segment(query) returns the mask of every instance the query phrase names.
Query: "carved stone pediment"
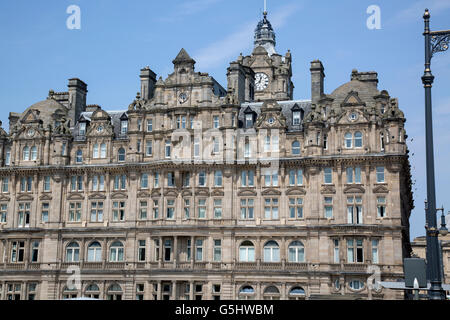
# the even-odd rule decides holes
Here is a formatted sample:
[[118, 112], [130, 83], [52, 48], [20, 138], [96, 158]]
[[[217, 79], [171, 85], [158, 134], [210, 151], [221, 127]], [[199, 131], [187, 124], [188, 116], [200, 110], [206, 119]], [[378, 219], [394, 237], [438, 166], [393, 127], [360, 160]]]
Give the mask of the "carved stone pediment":
[[5, 201], [10, 201], [10, 197], [4, 196], [6, 195], [1, 194], [0, 197], [0, 201], [7, 202]]
[[198, 189], [196, 190], [195, 191], [195, 195], [198, 196], [203, 196], [207, 197], [210, 196], [209, 190], [207, 189]]
[[129, 196], [125, 193], [120, 192], [116, 192], [111, 195], [111, 199], [127, 199], [128, 197]]
[[38, 198], [42, 201], [51, 201], [52, 199], [53, 198], [49, 195], [45, 194], [41, 196]]
[[17, 201], [33, 201], [34, 198], [30, 195], [24, 194], [22, 194], [16, 197]]
[[166, 197], [176, 197], [178, 196], [178, 192], [174, 190], [165, 190], [164, 195]]
[[373, 193], [378, 194], [385, 194], [389, 193], [389, 191], [387, 187], [383, 185], [379, 185], [375, 187], [374, 186]]
[[103, 194], [99, 193], [93, 193], [95, 194], [91, 194], [88, 198], [89, 199], [96, 199], [105, 200], [106, 198], [107, 197]]
[[84, 200], [84, 196], [82, 194], [76, 193], [72, 193], [74, 194], [70, 194], [67, 198], [67, 200]]
[[157, 190], [153, 190], [151, 194], [152, 199], [153, 198], [160, 197], [161, 195], [161, 193], [159, 189], [155, 189]]
[[344, 189], [344, 193], [348, 194], [349, 193], [365, 193], [365, 189], [363, 187], [359, 186], [348, 186]]
[[269, 195], [280, 196], [281, 194], [282, 193], [278, 190], [274, 189], [268, 189], [264, 190], [261, 194], [264, 196]]
[[306, 195], [306, 190], [303, 188], [297, 187], [293, 187], [295, 188], [291, 188], [286, 191], [286, 195]]
[[21, 121], [21, 122], [25, 124], [30, 123], [37, 123], [41, 122], [40, 115], [39, 117], [40, 112], [39, 110], [31, 109], [24, 115]]
[[354, 106], [365, 106], [365, 104], [361, 99], [359, 96], [359, 93], [355, 91], [350, 91], [346, 98], [344, 100], [342, 104], [343, 107]]
[[336, 194], [336, 190], [334, 185], [323, 185], [321, 188], [321, 194]]
[[224, 196], [224, 194], [223, 190], [214, 190], [211, 192], [211, 196], [222, 197]]
[[238, 196], [245, 196], [250, 197], [257, 196], [257, 192], [251, 189], [244, 189], [238, 192]]
[[191, 190], [183, 190], [182, 192], [182, 196], [184, 197], [188, 197], [192, 196], [192, 194]]
[[151, 197], [151, 194], [149, 192], [145, 191], [141, 191], [137, 193], [137, 197], [140, 198], [147, 198]]

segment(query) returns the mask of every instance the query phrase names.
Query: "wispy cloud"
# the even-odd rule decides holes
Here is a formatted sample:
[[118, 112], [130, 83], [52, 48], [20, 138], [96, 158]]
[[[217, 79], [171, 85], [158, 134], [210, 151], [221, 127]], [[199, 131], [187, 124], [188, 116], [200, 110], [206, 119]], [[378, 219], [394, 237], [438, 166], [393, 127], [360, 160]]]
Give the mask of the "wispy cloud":
[[[256, 20], [243, 25], [235, 32], [218, 41], [215, 42], [202, 49], [195, 55], [195, 59], [198, 63], [199, 67], [206, 69], [222, 63], [236, 57], [241, 52], [243, 52], [251, 48], [255, 28], [258, 21]], [[301, 3], [292, 3], [282, 7], [269, 16], [272, 25], [275, 29], [280, 28], [287, 22], [288, 18], [301, 8]]]
[[172, 22], [176, 20], [181, 18], [199, 13], [205, 10], [211, 6], [218, 3], [224, 0], [191, 0], [189, 1], [185, 1], [178, 6], [170, 15], [164, 17], [160, 17], [159, 20], [167, 22]]
[[425, 8], [428, 8], [431, 12], [432, 15], [437, 15], [441, 14], [444, 10], [450, 9], [450, 0], [421, 0], [415, 2], [409, 7], [399, 12], [392, 18], [388, 20], [386, 24], [397, 24], [410, 22], [415, 21], [423, 15]]

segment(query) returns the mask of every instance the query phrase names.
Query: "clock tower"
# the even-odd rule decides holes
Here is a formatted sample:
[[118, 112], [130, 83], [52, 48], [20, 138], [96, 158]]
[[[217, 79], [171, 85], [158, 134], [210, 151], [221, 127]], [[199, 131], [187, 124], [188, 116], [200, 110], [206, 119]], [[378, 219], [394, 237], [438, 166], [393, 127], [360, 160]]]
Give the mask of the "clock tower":
[[[246, 102], [271, 100], [284, 101], [293, 99], [293, 92], [294, 86], [292, 82], [292, 58], [289, 50], [284, 57], [276, 52], [276, 36], [273, 28], [268, 18], [268, 12], [264, 10], [263, 18], [258, 24], [255, 30], [254, 41], [254, 49], [251, 55], [244, 57], [241, 55], [236, 62], [232, 62], [228, 71], [228, 87], [233, 89], [237, 94], [241, 103]], [[250, 81], [242, 76], [240, 82], [238, 74], [231, 71], [236, 69], [238, 63], [244, 71], [247, 68], [252, 69], [251, 73], [241, 71], [241, 74], [249, 74], [254, 73], [254, 78]], [[240, 91], [245, 90], [245, 93]]]

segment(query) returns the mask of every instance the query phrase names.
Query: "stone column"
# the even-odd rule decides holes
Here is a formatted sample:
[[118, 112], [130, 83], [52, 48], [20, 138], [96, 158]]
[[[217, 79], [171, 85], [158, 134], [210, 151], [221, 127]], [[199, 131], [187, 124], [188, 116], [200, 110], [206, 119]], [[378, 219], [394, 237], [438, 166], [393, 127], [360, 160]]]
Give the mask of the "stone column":
[[194, 300], [194, 281], [190, 280], [192, 281], [189, 281], [189, 298], [190, 300]]
[[158, 268], [161, 268], [162, 267], [163, 255], [163, 239], [160, 235], [158, 238], [159, 244], [159, 255], [158, 264]]
[[173, 280], [172, 283], [172, 289], [171, 296], [172, 300], [177, 300], [177, 281]]
[[173, 267], [176, 269], [178, 257], [178, 237], [176, 236], [174, 236], [173, 254]]

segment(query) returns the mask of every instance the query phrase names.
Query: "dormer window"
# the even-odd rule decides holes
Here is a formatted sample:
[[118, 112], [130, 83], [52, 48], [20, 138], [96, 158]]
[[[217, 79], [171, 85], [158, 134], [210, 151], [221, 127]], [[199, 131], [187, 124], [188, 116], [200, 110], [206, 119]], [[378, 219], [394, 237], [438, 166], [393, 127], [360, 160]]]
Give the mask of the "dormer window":
[[252, 127], [253, 125], [253, 115], [251, 114], [246, 114], [245, 117], [245, 127], [248, 128]]
[[302, 120], [303, 122], [304, 115], [304, 111], [296, 104], [292, 107], [291, 112], [292, 110], [292, 125], [297, 126], [301, 125]]
[[301, 121], [301, 118], [300, 111], [294, 111], [293, 114], [293, 125], [300, 125]]
[[128, 131], [128, 121], [126, 120], [121, 120], [121, 135], [126, 135]]
[[86, 135], [86, 122], [80, 122], [79, 125], [79, 135], [82, 136]]

